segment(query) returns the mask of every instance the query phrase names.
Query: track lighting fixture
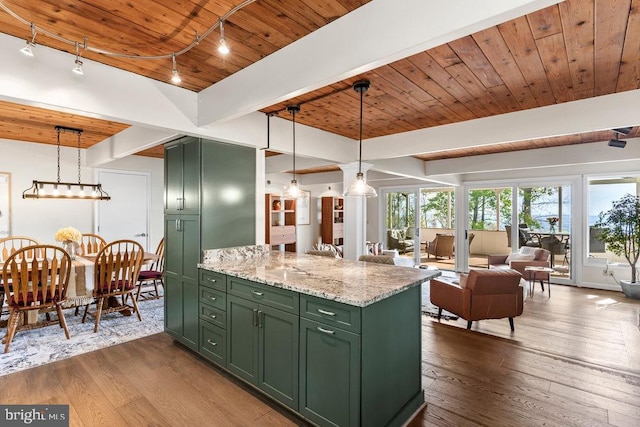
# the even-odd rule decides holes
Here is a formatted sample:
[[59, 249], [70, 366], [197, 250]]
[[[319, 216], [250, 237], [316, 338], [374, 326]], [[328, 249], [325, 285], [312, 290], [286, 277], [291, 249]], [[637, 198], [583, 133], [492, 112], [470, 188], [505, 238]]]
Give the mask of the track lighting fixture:
[[296, 178], [295, 155], [295, 117], [296, 113], [300, 111], [300, 105], [291, 105], [287, 106], [287, 110], [292, 114], [293, 132], [293, 173], [291, 182], [289, 187], [286, 193], [288, 197], [292, 198], [296, 198], [300, 197], [300, 189], [297, 182]]
[[32, 35], [31, 40], [27, 40], [25, 46], [21, 49], [20, 50], [23, 54], [27, 56], [32, 57], [34, 56], [33, 50], [36, 46], [35, 43], [36, 33], [34, 24], [32, 22], [31, 27], [31, 33]]
[[80, 75], [84, 75], [83, 68], [83, 63], [79, 58], [79, 45], [76, 41], [75, 46], [76, 54], [75, 65], [72, 71], [76, 74]]
[[[172, 72], [171, 81], [176, 84], [180, 83], [181, 79], [175, 66], [175, 57], [185, 54], [198, 45], [213, 32], [219, 25], [220, 29], [220, 42], [217, 50], [224, 55], [228, 54], [230, 50], [226, 42], [224, 34], [224, 21], [228, 20], [232, 15], [258, 0], [244, 0], [230, 9], [216, 21], [205, 31], [200, 36], [197, 31], [192, 42], [180, 50], [170, 54], [150, 55], [144, 55], [110, 51], [88, 45], [86, 36], [82, 46], [83, 51], [87, 51], [110, 57], [115, 57], [123, 59], [140, 60], [159, 60], [172, 58], [174, 64]], [[44, 28], [31, 23], [32, 40], [27, 40], [26, 44], [20, 51], [27, 56], [33, 56], [33, 49], [35, 46], [35, 41], [36, 34], [40, 34], [66, 44], [76, 47], [76, 57], [72, 71], [77, 74], [83, 75], [83, 63], [80, 59], [78, 42], [61, 36], [57, 32], [48, 30]], [[4, 1], [0, 0], [0, 9], [7, 13], [23, 24], [29, 24], [29, 21], [12, 10], [6, 5]], [[182, 29], [176, 29], [176, 33]]]
[[219, 21], [220, 33], [220, 40], [218, 48], [218, 52], [224, 55], [228, 54], [229, 53], [229, 49], [226, 43], [225, 37], [224, 34], [224, 22], [221, 18]]
[[354, 83], [353, 89], [360, 94], [360, 118], [359, 141], [359, 149], [358, 172], [354, 181], [349, 187], [345, 193], [345, 196], [358, 196], [370, 198], [371, 197], [377, 197], [377, 193], [373, 187], [367, 184], [361, 169], [362, 157], [362, 134], [363, 100], [363, 94], [370, 88], [370, 82], [367, 80], [361, 80]]
[[182, 80], [177, 70], [177, 66], [175, 57], [175, 53], [172, 53], [172, 74], [171, 81], [175, 84], [180, 84]]

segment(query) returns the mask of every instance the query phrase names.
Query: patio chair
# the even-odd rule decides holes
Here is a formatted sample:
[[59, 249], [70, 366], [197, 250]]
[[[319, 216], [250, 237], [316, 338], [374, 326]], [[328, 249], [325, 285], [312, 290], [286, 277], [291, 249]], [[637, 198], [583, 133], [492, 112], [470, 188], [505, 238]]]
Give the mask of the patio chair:
[[426, 243], [426, 251], [428, 259], [432, 254], [436, 259], [448, 257], [450, 260], [454, 253], [454, 235], [450, 234], [436, 234], [436, 237], [431, 241]]

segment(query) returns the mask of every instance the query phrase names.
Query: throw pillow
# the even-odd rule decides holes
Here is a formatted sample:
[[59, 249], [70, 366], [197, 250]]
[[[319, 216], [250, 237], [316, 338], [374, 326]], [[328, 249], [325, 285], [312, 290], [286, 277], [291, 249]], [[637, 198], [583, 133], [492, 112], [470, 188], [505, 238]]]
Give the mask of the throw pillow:
[[530, 261], [534, 260], [535, 256], [535, 254], [534, 253], [528, 254], [516, 253], [512, 253], [507, 257], [506, 262], [508, 264], [512, 261]]

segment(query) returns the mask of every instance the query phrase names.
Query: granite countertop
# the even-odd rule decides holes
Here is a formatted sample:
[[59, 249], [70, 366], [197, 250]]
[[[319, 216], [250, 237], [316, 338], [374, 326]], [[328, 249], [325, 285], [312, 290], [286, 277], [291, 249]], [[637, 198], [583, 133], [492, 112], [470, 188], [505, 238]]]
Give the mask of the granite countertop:
[[391, 296], [411, 287], [416, 286], [433, 277], [440, 275], [438, 271], [362, 262], [311, 255], [275, 251], [262, 253], [246, 258], [205, 256], [204, 262], [197, 266], [201, 268], [265, 284], [356, 306], [363, 307]]

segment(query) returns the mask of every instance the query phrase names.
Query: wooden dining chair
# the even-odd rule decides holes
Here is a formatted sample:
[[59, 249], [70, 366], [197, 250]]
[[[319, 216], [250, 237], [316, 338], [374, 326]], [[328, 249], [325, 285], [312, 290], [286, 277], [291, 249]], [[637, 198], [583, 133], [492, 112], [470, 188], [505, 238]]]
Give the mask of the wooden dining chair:
[[[131, 240], [118, 240], [108, 244], [99, 251], [94, 263], [94, 296], [96, 300], [96, 311], [89, 311], [89, 304], [86, 305], [82, 321], [84, 323], [88, 314], [95, 318], [94, 332], [98, 332], [98, 326], [102, 315], [127, 310], [134, 310], [140, 322], [142, 320], [134, 294], [139, 274], [144, 258], [144, 249], [138, 242]], [[119, 304], [108, 304], [108, 307], [104, 307], [105, 300], [116, 300], [119, 296], [121, 300]], [[132, 305], [126, 304], [130, 296]]]
[[101, 249], [105, 247], [107, 243], [105, 239], [100, 236], [96, 234], [88, 233], [83, 233], [82, 238], [80, 244], [80, 254], [94, 254], [98, 253]]
[[[2, 267], [1, 278], [10, 313], [5, 340], [5, 354], [9, 351], [12, 341], [17, 331], [32, 329], [57, 324], [64, 330], [67, 339], [70, 338], [62, 308], [65, 298], [71, 270], [71, 260], [69, 254], [60, 247], [51, 245], [34, 245], [21, 248], [17, 250], [7, 258]], [[31, 324], [27, 323], [27, 314], [30, 310], [47, 314], [47, 319]], [[57, 320], [51, 320], [48, 314], [53, 311], [57, 312]], [[19, 326], [20, 314], [24, 317], [23, 324]], [[32, 257], [34, 253], [38, 253], [39, 257]]]
[[[18, 250], [23, 248], [27, 246], [39, 245], [40, 243], [36, 240], [30, 237], [22, 236], [11, 236], [1, 239], [0, 240], [0, 263], [4, 262], [11, 255]], [[33, 258], [33, 252], [29, 255]]]
[[[0, 239], [0, 264], [4, 263], [8, 258], [12, 254], [26, 246], [39, 245], [38, 241], [32, 238], [24, 236], [12, 236]], [[5, 297], [3, 288], [0, 286], [0, 317], [2, 316], [2, 312]], [[35, 254], [31, 253], [29, 257], [33, 258]]]
[[[136, 300], [138, 301], [142, 294], [142, 299], [157, 299], [162, 296], [159, 294], [158, 283], [160, 283], [164, 289], [164, 283], [163, 279], [165, 258], [164, 255], [164, 238], [162, 238], [158, 245], [155, 253], [157, 257], [150, 266], [148, 270], [141, 270], [138, 277], [138, 290], [136, 296]], [[153, 291], [150, 289], [143, 292], [143, 288], [151, 288], [153, 285]]]

